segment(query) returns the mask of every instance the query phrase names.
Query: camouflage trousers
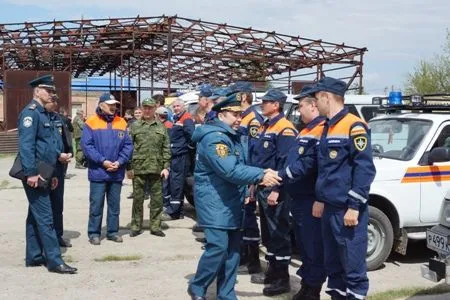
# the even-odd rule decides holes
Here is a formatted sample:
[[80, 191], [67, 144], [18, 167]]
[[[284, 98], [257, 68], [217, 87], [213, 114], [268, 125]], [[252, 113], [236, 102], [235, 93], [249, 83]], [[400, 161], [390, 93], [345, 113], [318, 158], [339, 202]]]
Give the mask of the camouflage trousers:
[[132, 211], [131, 230], [137, 231], [142, 229], [143, 221], [143, 208], [145, 193], [145, 187], [147, 182], [151, 198], [150, 203], [150, 231], [157, 231], [161, 230], [161, 215], [163, 211], [162, 181], [162, 180], [159, 174], [143, 174], [141, 175], [135, 175], [133, 182], [133, 202]]
[[75, 154], [76, 166], [82, 166], [84, 161], [84, 155], [81, 148], [80, 143], [81, 143], [81, 139], [82, 138], [78, 139], [79, 138], [75, 139]]

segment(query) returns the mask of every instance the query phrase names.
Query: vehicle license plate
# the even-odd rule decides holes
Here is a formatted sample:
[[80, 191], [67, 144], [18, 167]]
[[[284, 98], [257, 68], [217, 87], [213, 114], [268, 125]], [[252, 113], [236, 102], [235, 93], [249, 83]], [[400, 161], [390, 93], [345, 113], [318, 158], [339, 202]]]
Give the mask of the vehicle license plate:
[[427, 230], [427, 247], [439, 253], [447, 254], [450, 253], [450, 245], [448, 245], [448, 238], [445, 236], [436, 233], [429, 230]]

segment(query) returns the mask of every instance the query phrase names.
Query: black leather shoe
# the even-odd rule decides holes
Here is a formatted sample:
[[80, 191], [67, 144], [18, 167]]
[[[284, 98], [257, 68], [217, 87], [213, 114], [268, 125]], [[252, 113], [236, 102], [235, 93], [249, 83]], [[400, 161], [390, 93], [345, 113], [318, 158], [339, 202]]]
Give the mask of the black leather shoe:
[[62, 239], [64, 238], [59, 238], [58, 241], [60, 247], [72, 247], [72, 244], [67, 240]]
[[205, 300], [207, 299], [203, 296], [199, 296], [194, 294], [189, 286], [187, 291], [191, 298], [191, 300]]
[[123, 241], [122, 237], [116, 234], [114, 235], [106, 237], [108, 238], [106, 239], [117, 243], [122, 243]]
[[91, 237], [89, 240], [89, 242], [93, 245], [100, 245], [101, 241], [100, 242], [100, 237], [94, 236], [96, 237]]
[[130, 237], [135, 237], [143, 233], [143, 231], [141, 230], [136, 230], [138, 231], [132, 230], [130, 234]]
[[290, 292], [290, 287], [289, 278], [284, 278], [282, 279], [278, 279], [274, 281], [263, 289], [263, 295], [269, 297], [275, 296], [283, 294]]
[[166, 236], [165, 233], [160, 230], [158, 231], [151, 231], [151, 234], [159, 237], [164, 237]]
[[201, 226], [200, 228], [197, 223], [193, 226], [192, 231], [195, 232], [204, 232], [204, 230]]
[[52, 269], [49, 269], [49, 273], [50, 272], [61, 274], [76, 274], [77, 270], [77, 268], [70, 267], [70, 266], [64, 263]]

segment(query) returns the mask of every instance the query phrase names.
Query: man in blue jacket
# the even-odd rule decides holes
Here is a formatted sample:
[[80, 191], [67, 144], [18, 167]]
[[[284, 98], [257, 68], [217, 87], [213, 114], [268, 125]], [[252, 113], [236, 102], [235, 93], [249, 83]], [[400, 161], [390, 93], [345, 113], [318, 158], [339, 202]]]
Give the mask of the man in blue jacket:
[[123, 118], [116, 116], [116, 106], [119, 102], [109, 93], [105, 93], [100, 97], [98, 106], [95, 115], [90, 117], [86, 122], [83, 131], [81, 142], [81, 146], [88, 161], [88, 178], [90, 182], [90, 201], [88, 231], [89, 240], [92, 245], [100, 245], [101, 228], [105, 195], [108, 207], [107, 212], [107, 239], [116, 242], [123, 242], [122, 237], [118, 235], [120, 207], [120, 195], [125, 172], [126, 165], [130, 159], [133, 151], [133, 145], [130, 137], [127, 131], [127, 123]]
[[225, 100], [217, 104], [212, 109], [217, 112], [217, 117], [211, 122], [196, 129], [193, 136], [193, 141], [197, 143], [197, 155], [195, 173], [195, 187], [194, 187], [198, 225], [204, 228], [206, 239], [205, 251], [200, 259], [195, 277], [190, 281], [188, 292], [192, 299], [199, 300], [205, 299], [205, 295], [208, 287], [217, 276], [217, 298], [226, 300], [237, 299], [234, 289], [239, 261], [239, 256], [243, 210], [243, 205], [247, 184], [254, 184], [277, 185], [279, 178], [271, 171], [245, 165], [245, 155], [238, 132], [241, 119], [241, 111], [240, 103], [233, 94]]

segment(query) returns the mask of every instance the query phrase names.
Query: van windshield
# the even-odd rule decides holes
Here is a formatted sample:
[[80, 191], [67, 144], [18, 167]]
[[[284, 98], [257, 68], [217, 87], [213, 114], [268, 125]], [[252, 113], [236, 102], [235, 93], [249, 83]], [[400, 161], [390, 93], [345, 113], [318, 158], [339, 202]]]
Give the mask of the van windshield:
[[417, 151], [427, 133], [428, 133], [432, 125], [432, 121], [427, 120], [407, 119], [380, 119], [376, 120], [372, 120], [368, 123], [371, 129], [371, 134], [372, 152], [374, 156], [406, 161], [412, 159]]

